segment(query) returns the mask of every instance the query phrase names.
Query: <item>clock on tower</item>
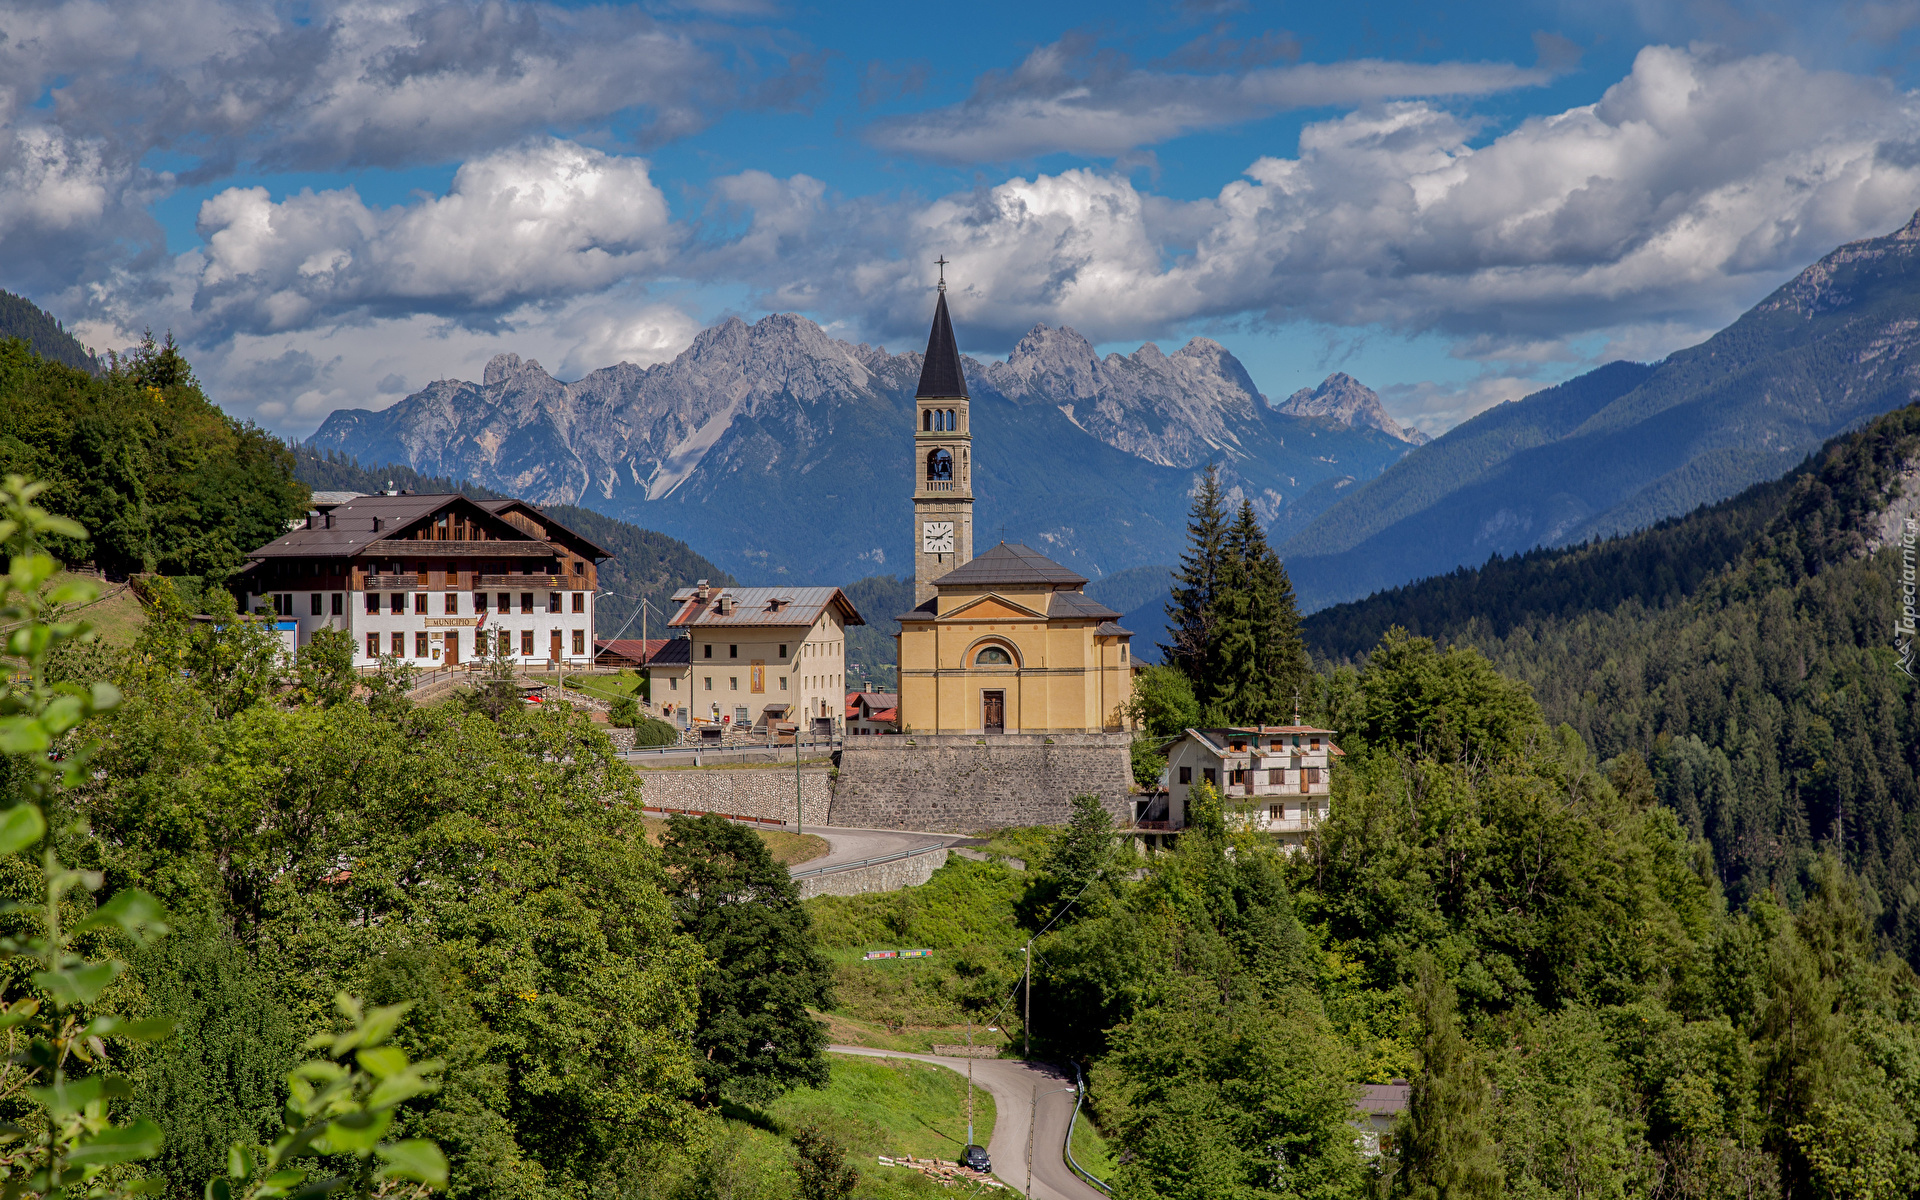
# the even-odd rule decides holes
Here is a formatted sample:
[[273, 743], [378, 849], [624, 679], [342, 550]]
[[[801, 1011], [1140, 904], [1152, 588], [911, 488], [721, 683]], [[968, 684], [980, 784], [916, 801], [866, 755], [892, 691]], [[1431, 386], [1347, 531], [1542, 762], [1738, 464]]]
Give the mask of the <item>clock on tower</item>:
[[913, 500], [918, 541], [915, 556], [915, 606], [922, 605], [935, 596], [934, 581], [972, 560], [971, 432], [967, 386], [945, 298], [945, 283], [942, 277], [915, 402], [912, 469], [916, 480]]

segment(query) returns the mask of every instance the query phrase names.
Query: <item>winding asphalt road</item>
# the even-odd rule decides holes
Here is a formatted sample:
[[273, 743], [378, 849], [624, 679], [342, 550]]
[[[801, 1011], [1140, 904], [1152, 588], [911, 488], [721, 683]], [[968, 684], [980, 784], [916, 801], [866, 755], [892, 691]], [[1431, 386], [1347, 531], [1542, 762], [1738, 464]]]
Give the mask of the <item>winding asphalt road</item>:
[[[997, 1116], [987, 1148], [995, 1176], [1021, 1195], [1025, 1195], [1030, 1112], [1034, 1112], [1034, 1089], [1038, 1089], [1037, 1117], [1033, 1121], [1032, 1196], [1042, 1200], [1107, 1200], [1106, 1195], [1081, 1180], [1064, 1161], [1063, 1152], [1075, 1101], [1072, 1077], [1046, 1065], [1003, 1059], [971, 1059], [974, 1082], [993, 1095]], [[966, 1075], [970, 1059], [898, 1052], [832, 1044], [830, 1052], [857, 1056], [906, 1058], [941, 1065]]]
[[824, 856], [793, 864], [790, 868], [790, 874], [810, 872], [933, 845], [948, 845], [969, 840], [962, 835], [833, 827], [805, 826], [804, 832], [822, 837], [829, 843], [830, 852]]

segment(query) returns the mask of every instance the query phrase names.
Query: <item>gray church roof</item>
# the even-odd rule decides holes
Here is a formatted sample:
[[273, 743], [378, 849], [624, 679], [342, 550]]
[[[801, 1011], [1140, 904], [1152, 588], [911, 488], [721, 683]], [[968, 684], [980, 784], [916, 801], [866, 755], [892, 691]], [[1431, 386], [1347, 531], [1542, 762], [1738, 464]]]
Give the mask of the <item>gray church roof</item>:
[[1025, 545], [1002, 542], [933, 582], [935, 586], [1045, 585], [1052, 587], [1083, 587], [1087, 580]]
[[968, 398], [963, 370], [943, 291], [938, 296], [923, 367], [915, 399]]

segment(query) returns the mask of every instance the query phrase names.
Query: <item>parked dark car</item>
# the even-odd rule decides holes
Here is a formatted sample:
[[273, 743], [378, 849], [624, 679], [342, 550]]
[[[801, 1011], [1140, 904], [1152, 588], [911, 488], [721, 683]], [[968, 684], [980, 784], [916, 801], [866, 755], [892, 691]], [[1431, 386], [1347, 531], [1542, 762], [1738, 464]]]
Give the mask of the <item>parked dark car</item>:
[[971, 1169], [985, 1173], [990, 1173], [991, 1167], [989, 1155], [983, 1147], [969, 1144], [965, 1149], [961, 1157], [961, 1164]]

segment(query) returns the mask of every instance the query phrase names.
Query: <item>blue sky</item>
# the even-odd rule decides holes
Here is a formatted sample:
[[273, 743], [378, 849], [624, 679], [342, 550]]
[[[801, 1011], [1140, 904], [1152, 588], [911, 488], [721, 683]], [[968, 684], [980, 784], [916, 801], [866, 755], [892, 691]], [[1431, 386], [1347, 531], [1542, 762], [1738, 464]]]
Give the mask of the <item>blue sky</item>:
[[1001, 355], [1035, 322], [1072, 325], [1107, 350], [1209, 336], [1227, 345], [1275, 399], [1342, 369], [1381, 391], [1392, 412], [1430, 431], [1615, 357], [1655, 358], [1708, 335], [1835, 244], [1901, 226], [1920, 204], [1920, 99], [1913, 94], [1919, 4], [1359, 4], [1155, 3], [792, 4], [743, 0], [632, 6], [407, 0], [382, 3], [15, 4], [0, 13], [0, 286], [33, 296], [100, 348], [128, 345], [146, 325], [178, 333], [218, 401], [283, 433], [303, 436], [336, 407], [382, 407], [438, 377], [476, 378], [490, 355], [511, 349], [568, 378], [614, 362], [668, 359], [719, 318], [798, 310], [847, 339], [910, 348], [923, 334], [933, 256], [951, 258], [955, 314], [968, 351]]

